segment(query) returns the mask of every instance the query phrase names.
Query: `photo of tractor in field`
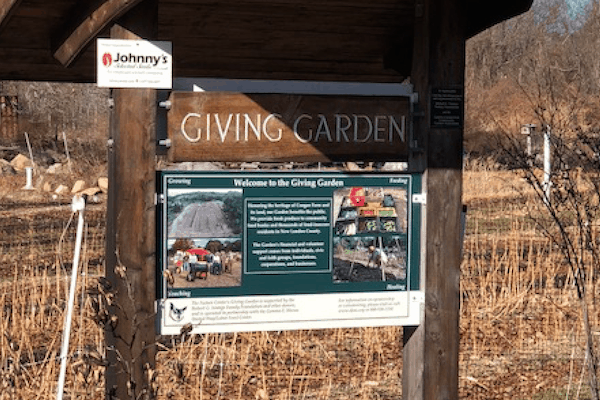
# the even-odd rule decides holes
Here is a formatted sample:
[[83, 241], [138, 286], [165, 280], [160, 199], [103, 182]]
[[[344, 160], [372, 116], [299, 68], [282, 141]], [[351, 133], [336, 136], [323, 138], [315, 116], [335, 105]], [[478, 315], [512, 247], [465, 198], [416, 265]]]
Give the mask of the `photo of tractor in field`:
[[187, 257], [192, 259], [193, 262], [189, 262], [190, 260], [188, 259], [188, 265], [186, 279], [189, 282], [193, 282], [196, 278], [203, 279], [207, 279], [209, 270], [208, 259], [210, 257], [211, 253], [205, 249], [199, 248], [187, 250]]
[[241, 282], [241, 254], [239, 250], [239, 244], [238, 240], [231, 242], [226, 241], [224, 246], [221, 240], [207, 239], [198, 239], [196, 244], [193, 239], [183, 239], [172, 240], [167, 256], [167, 263], [162, 273], [169, 288], [193, 288], [216, 287], [226, 287], [239, 286]]

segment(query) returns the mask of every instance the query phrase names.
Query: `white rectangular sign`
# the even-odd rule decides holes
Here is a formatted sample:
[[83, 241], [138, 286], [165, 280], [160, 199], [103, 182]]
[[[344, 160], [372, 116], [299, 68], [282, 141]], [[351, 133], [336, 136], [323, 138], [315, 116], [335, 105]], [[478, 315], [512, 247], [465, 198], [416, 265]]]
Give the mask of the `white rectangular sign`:
[[159, 41], [104, 39], [97, 39], [97, 83], [99, 87], [120, 88], [139, 88], [172, 89], [172, 42]]
[[159, 301], [158, 309], [161, 335], [178, 335], [185, 324], [191, 324], [195, 333], [238, 332], [264, 330], [313, 329], [349, 327], [370, 327], [420, 324], [420, 311], [423, 301], [423, 292], [390, 291], [386, 293], [344, 293], [235, 297], [214, 297], [186, 299], [166, 299]]

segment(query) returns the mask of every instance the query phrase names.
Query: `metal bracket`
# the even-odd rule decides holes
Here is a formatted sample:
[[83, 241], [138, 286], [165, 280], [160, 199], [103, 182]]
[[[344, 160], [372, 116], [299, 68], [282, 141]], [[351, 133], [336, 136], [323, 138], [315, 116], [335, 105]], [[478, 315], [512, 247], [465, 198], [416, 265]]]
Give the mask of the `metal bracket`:
[[412, 203], [415, 204], [421, 204], [426, 205], [426, 194], [424, 193], [416, 193], [412, 195]]
[[172, 144], [171, 139], [167, 138], [168, 139], [164, 139], [158, 140], [158, 145], [166, 148], [170, 148]]
[[413, 105], [418, 103], [419, 97], [419, 93], [417, 92], [413, 92], [410, 96], [410, 103], [413, 104]]

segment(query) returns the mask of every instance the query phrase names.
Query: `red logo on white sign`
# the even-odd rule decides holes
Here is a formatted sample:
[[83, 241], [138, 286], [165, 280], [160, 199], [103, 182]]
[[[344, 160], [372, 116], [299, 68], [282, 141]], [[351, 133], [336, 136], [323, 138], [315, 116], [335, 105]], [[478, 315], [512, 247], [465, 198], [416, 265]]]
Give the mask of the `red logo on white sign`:
[[104, 53], [102, 57], [102, 62], [104, 66], [109, 67], [112, 63], [112, 57], [110, 53]]

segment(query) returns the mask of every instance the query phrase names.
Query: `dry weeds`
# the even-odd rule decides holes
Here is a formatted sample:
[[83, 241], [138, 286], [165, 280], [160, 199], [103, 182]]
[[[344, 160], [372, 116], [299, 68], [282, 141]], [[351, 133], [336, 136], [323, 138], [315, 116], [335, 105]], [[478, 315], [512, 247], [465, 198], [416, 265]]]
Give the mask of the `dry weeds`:
[[[469, 399], [542, 398], [559, 392], [575, 399], [582, 381], [581, 323], [571, 276], [554, 249], [535, 229], [526, 216], [524, 186], [514, 173], [482, 170], [465, 173], [464, 198], [469, 210], [461, 284], [461, 312], [460, 397]], [[159, 399], [393, 399], [401, 396], [401, 328], [375, 328], [203, 335], [163, 338], [159, 343], [155, 383]], [[12, 228], [4, 228], [0, 239], [1, 281], [0, 290], [0, 399], [54, 399], [59, 363], [58, 357], [66, 297], [73, 226], [63, 232], [70, 210], [62, 208], [23, 208], [22, 198], [10, 203], [6, 194], [2, 199], [0, 223], [10, 221]], [[87, 232], [83, 274], [80, 281], [74, 320], [66, 387], [71, 399], [103, 399], [104, 348], [102, 327], [98, 325], [101, 302], [97, 287], [98, 262], [102, 260], [104, 224], [90, 223]], [[599, 327], [598, 310], [594, 302], [592, 326]], [[90, 212], [91, 220], [101, 220], [102, 209]], [[589, 284], [598, 292], [598, 282], [590, 280]], [[58, 245], [61, 236], [67, 239]]]

